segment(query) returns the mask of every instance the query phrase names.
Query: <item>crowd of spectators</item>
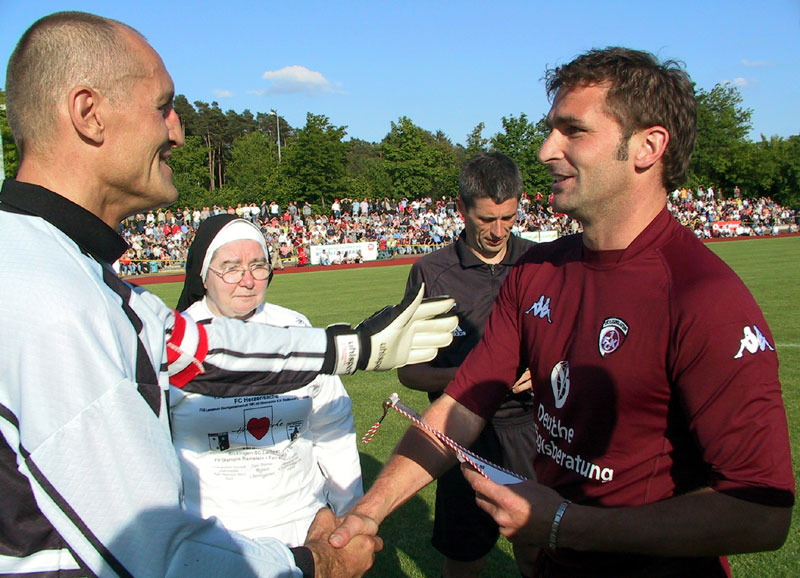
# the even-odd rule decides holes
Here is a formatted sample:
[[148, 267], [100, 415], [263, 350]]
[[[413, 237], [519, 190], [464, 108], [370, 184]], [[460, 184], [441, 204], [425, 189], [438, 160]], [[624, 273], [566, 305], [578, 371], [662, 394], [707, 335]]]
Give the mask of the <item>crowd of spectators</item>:
[[[464, 225], [451, 198], [435, 200], [428, 197], [419, 200], [335, 199], [326, 215], [316, 212], [309, 203], [291, 202], [283, 209], [275, 201], [234, 207], [168, 208], [128, 217], [120, 226], [120, 232], [132, 247], [120, 260], [120, 273], [124, 275], [151, 273], [166, 267], [182, 267], [197, 226], [210, 216], [226, 212], [240, 216], [260, 226], [274, 255], [273, 261], [280, 269], [285, 264], [307, 265], [311, 246], [353, 243], [371, 241], [378, 244], [378, 259], [389, 259], [396, 256], [426, 253], [454, 241]], [[737, 188], [728, 199], [712, 188], [699, 187], [696, 191], [686, 189], [676, 190], [670, 195], [668, 206], [682, 224], [692, 229], [701, 238], [727, 236], [774, 235], [787, 230], [797, 231], [798, 214], [765, 198], [753, 199], [742, 198]], [[517, 234], [528, 231], [555, 231], [558, 236], [580, 232], [580, 224], [565, 215], [555, 213], [541, 192], [531, 196], [523, 194], [513, 232]], [[326, 251], [320, 257], [321, 264], [357, 263], [364, 259], [359, 251]]]
[[777, 235], [783, 232], [797, 232], [800, 219], [800, 213], [778, 204], [768, 198], [747, 199], [741, 197], [737, 186], [731, 198], [726, 198], [711, 187], [707, 189], [700, 187], [695, 191], [684, 189], [676, 190], [671, 195], [668, 206], [682, 224], [692, 229], [699, 238], [731, 237]]

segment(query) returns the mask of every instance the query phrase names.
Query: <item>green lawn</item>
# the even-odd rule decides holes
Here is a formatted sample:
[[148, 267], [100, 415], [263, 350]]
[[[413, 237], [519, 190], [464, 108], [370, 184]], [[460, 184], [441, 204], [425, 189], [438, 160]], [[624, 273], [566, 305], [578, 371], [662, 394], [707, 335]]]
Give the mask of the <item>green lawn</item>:
[[[800, 304], [800, 237], [714, 243], [709, 246], [733, 267], [746, 283], [763, 309], [774, 335], [781, 364], [780, 372], [789, 420], [795, 477], [800, 480]], [[335, 322], [355, 323], [386, 304], [397, 303], [402, 295], [409, 266], [382, 267], [276, 275], [268, 294], [268, 300], [305, 313], [315, 325], [323, 326]], [[440, 575], [440, 559], [429, 543], [432, 523], [433, 490], [430, 486], [388, 519], [380, 529], [386, 543], [385, 550], [378, 555], [371, 576], [384, 577], [435, 577]], [[393, 371], [384, 373], [363, 373], [345, 377], [344, 381], [353, 401], [356, 429], [360, 436], [381, 416], [381, 401], [396, 390], [405, 402], [421, 411], [428, 404], [424, 394], [402, 388]], [[792, 527], [786, 545], [778, 552], [732, 557], [734, 577], [776, 577], [794, 578], [800, 575], [800, 507], [796, 506]], [[365, 485], [369, 486], [408, 424], [399, 415], [390, 414], [370, 445], [360, 446]], [[500, 547], [493, 552], [486, 576], [518, 576], [508, 543], [501, 539]], [[176, 303], [181, 287], [175, 283], [147, 286], [172, 306]]]

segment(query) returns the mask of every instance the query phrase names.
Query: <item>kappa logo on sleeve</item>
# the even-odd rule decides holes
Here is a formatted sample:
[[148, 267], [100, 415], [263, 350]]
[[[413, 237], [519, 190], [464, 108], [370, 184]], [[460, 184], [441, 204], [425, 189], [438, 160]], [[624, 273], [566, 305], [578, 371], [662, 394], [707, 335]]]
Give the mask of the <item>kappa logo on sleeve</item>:
[[548, 323], [552, 324], [550, 309], [550, 305], [551, 299], [542, 294], [538, 300], [524, 313], [527, 314], [533, 314], [533, 316], [543, 319], [547, 319]]
[[743, 327], [743, 333], [744, 335], [740, 342], [740, 347], [733, 359], [738, 359], [742, 357], [745, 350], [752, 354], [755, 354], [759, 351], [764, 351], [768, 348], [770, 351], [774, 351], [774, 347], [769, 343], [757, 327], [758, 326], [753, 325], [752, 329], [748, 326]]

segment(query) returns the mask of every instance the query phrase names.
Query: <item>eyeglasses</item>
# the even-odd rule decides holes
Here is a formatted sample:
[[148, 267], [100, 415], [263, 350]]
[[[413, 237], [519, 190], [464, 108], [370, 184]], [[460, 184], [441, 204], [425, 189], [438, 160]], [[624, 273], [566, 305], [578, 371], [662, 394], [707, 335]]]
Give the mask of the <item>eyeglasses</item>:
[[231, 284], [237, 284], [241, 282], [244, 277], [245, 272], [247, 269], [255, 280], [260, 281], [267, 279], [270, 273], [270, 266], [264, 263], [256, 263], [246, 268], [239, 266], [230, 267], [221, 272], [210, 268], [208, 270], [221, 278], [224, 283]]

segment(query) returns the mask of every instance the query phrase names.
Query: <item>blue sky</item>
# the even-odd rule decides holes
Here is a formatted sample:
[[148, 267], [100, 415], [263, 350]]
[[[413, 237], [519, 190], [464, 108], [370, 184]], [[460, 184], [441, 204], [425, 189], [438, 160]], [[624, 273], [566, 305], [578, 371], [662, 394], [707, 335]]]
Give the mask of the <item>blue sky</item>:
[[402, 115], [429, 131], [443, 130], [454, 143], [462, 143], [479, 122], [485, 123], [484, 138], [501, 131], [501, 117], [524, 113], [535, 122], [549, 109], [541, 78], [547, 67], [568, 61], [588, 48], [617, 45], [646, 49], [663, 58], [681, 59], [698, 87], [707, 89], [726, 81], [739, 86], [746, 107], [754, 111], [751, 137], [800, 134], [800, 0], [726, 1], [594, 1], [546, 2], [501, 0], [477, 2], [296, 1], [267, 2], [235, 0], [208, 2], [121, 1], [0, 0], [0, 83], [4, 84], [8, 57], [23, 31], [39, 17], [58, 10], [79, 9], [121, 20], [142, 32], [163, 58], [178, 90], [190, 100], [217, 101], [223, 110], [266, 112], [274, 108], [294, 127], [304, 126], [307, 112], [326, 115], [334, 125], [347, 125], [348, 136], [379, 142]]

